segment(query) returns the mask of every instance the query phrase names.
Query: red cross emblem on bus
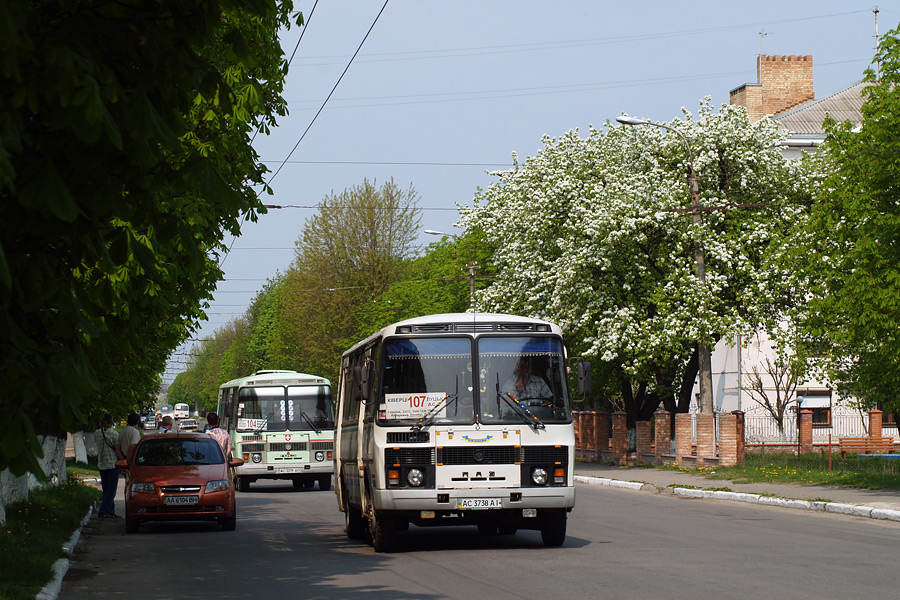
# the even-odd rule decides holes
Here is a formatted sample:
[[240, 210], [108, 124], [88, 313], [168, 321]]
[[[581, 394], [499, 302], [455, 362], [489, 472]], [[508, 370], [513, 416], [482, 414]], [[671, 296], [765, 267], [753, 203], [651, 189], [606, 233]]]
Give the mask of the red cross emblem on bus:
[[290, 441], [292, 436], [290, 435], [292, 434], [286, 434], [284, 437], [285, 441]]

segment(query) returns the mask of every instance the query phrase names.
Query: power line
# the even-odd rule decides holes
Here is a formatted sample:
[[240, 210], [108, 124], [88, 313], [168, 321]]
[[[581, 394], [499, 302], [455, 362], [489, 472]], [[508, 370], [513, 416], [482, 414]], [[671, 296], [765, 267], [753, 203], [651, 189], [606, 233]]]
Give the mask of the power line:
[[370, 27], [330, 92], [297, 142], [284, 160], [285, 161], [268, 180], [267, 184], [271, 184], [272, 180], [278, 175], [286, 162], [294, 153], [322, 112], [356, 57], [364, 44], [387, 5], [389, 0], [385, 0], [384, 4], [372, 23]]

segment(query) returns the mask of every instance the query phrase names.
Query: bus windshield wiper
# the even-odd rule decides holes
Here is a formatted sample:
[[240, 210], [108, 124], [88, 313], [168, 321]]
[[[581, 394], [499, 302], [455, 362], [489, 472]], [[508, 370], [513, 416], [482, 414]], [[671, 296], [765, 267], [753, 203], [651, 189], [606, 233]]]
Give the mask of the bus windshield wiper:
[[540, 419], [529, 410], [523, 406], [508, 392], [502, 393], [498, 392], [498, 396], [504, 400], [509, 406], [513, 408], [516, 413], [524, 419], [526, 423], [531, 425], [536, 429], [545, 429], [545, 426]]
[[306, 412], [301, 411], [300, 414], [301, 416], [308, 424], [310, 426], [315, 430], [317, 434], [321, 433], [321, 429], [317, 427], [313, 421], [304, 413]]
[[419, 431], [424, 427], [432, 423], [437, 412], [443, 407], [447, 407], [458, 398], [458, 393], [459, 392], [447, 395], [415, 423], [411, 427], [411, 431]]

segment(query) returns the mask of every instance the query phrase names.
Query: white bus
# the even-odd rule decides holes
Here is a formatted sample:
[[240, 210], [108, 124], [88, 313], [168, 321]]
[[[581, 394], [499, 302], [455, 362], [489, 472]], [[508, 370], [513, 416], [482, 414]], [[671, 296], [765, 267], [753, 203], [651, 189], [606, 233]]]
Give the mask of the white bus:
[[437, 314], [394, 323], [355, 345], [343, 355], [336, 418], [336, 495], [349, 538], [363, 537], [368, 530], [375, 551], [391, 551], [408, 525], [475, 525], [482, 534], [513, 534], [519, 529], [538, 529], [546, 546], [560, 546], [565, 541], [567, 513], [574, 507], [574, 432], [567, 381], [566, 354], [559, 326], [544, 321], [507, 314]]
[[185, 419], [189, 417], [190, 413], [189, 405], [185, 403], [176, 403], [173, 408], [172, 415], [174, 419]]
[[330, 490], [333, 471], [334, 428], [330, 380], [324, 378], [288, 370], [260, 370], [250, 376], [233, 380], [219, 386], [218, 411], [221, 426], [229, 433], [233, 446], [233, 456], [244, 459], [244, 465], [235, 469], [239, 491], [247, 492], [252, 482], [262, 479], [291, 480], [295, 489], [310, 488], [318, 482], [320, 490]]

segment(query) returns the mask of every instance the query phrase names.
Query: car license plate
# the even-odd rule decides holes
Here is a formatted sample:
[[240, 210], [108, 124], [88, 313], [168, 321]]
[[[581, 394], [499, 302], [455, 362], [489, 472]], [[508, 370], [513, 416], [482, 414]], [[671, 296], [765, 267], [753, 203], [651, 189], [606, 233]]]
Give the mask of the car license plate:
[[487, 509], [502, 508], [502, 498], [464, 498], [458, 499], [457, 508], [462, 509], [470, 510], [477, 509]]
[[194, 505], [198, 504], [199, 500], [199, 496], [166, 496], [164, 499], [164, 503], [167, 505]]
[[304, 471], [304, 469], [299, 467], [292, 467], [288, 468], [281, 468], [277, 469], [277, 473], [300, 473]]

